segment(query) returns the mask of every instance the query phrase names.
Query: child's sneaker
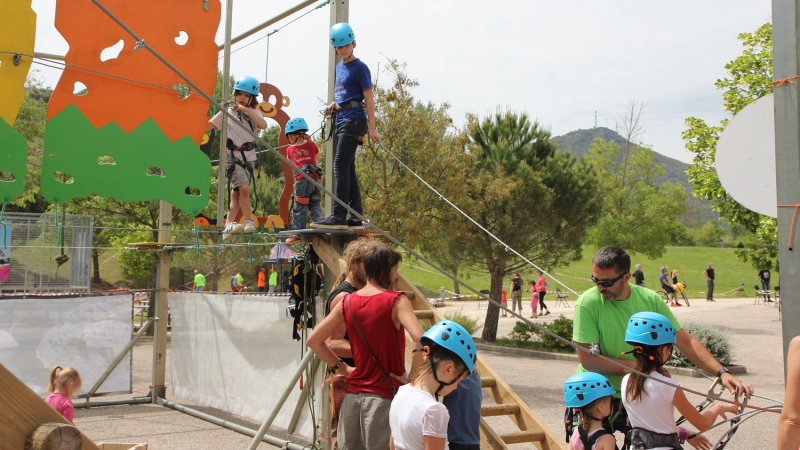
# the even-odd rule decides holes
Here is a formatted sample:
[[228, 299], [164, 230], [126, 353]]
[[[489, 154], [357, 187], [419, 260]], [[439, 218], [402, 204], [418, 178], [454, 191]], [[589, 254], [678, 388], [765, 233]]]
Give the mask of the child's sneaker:
[[250, 234], [256, 232], [256, 229], [254, 221], [250, 220], [246, 220], [243, 227], [243, 232], [247, 234]]
[[230, 222], [223, 230], [222, 237], [224, 242], [226, 242], [233, 238], [233, 234], [238, 234], [243, 232], [244, 226], [235, 222]]
[[292, 244], [300, 241], [300, 238], [298, 237], [289, 237], [291, 238], [287, 238], [286, 243], [288, 244]]
[[331, 216], [322, 220], [318, 222], [315, 222], [310, 225], [311, 228], [336, 229], [346, 229], [348, 228], [346, 219], [339, 219], [332, 215]]

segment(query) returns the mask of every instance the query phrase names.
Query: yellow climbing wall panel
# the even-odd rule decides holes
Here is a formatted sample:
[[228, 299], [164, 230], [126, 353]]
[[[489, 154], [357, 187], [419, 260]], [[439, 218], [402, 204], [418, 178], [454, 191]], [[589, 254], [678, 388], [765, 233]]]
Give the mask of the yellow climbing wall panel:
[[0, 51], [17, 53], [21, 55], [15, 65], [15, 54], [4, 53], [0, 54], [0, 109], [0, 117], [8, 124], [13, 126], [23, 99], [23, 89], [32, 61], [32, 57], [23, 55], [33, 55], [35, 42], [36, 20], [36, 14], [31, 8], [31, 0], [1, 0], [0, 5], [0, 17], [2, 21], [0, 28]]

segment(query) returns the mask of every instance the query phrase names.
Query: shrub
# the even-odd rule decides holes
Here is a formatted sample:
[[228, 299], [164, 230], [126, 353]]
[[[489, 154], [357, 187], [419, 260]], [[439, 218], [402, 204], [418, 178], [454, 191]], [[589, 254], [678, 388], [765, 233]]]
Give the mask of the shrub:
[[[572, 343], [573, 331], [573, 320], [562, 315], [551, 323], [541, 325], [548, 329], [549, 331], [566, 340]], [[532, 329], [532, 333], [536, 334], [541, 342], [548, 348], [559, 349], [572, 349], [571, 345], [567, 343], [558, 340], [546, 333], [537, 329]]]
[[526, 323], [521, 321], [517, 321], [512, 331], [509, 333], [508, 338], [516, 342], [516, 346], [520, 346], [524, 343], [528, 343], [532, 336], [533, 331], [533, 327]]
[[451, 312], [444, 315], [445, 320], [448, 320], [460, 324], [471, 336], [483, 327], [479, 323], [479, 319], [474, 319], [462, 313], [463, 308], [457, 311]]
[[[726, 365], [731, 364], [734, 360], [733, 350], [729, 335], [713, 325], [702, 322], [688, 322], [683, 324], [683, 328], [701, 342], [709, 351], [721, 364]], [[679, 351], [677, 347], [674, 347], [673, 354], [676, 358], [673, 359], [670, 364], [679, 367], [691, 367], [689, 363], [688, 358]]]

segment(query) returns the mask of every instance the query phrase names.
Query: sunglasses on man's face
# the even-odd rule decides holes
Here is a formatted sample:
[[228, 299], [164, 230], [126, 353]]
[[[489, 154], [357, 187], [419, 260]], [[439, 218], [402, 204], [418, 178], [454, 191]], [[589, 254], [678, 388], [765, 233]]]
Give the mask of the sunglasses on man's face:
[[617, 277], [611, 280], [599, 280], [592, 275], [591, 278], [592, 282], [593, 282], [597, 285], [607, 288], [612, 286], [617, 282], [623, 278], [628, 272], [624, 272]]

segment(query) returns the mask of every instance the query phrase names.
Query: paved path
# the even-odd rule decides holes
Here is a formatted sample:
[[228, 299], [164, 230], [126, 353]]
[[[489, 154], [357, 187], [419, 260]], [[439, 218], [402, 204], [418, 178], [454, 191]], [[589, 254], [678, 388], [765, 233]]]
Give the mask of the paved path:
[[[148, 442], [150, 450], [167, 449], [242, 449], [247, 447], [250, 438], [160, 406], [138, 405], [76, 410], [76, 424], [96, 442]], [[699, 320], [709, 322], [729, 332], [735, 349], [736, 362], [747, 367], [748, 373], [740, 377], [755, 386], [756, 393], [782, 401], [784, 394], [780, 323], [777, 319], [777, 308], [765, 306], [753, 306], [751, 298], [719, 299], [715, 304], [693, 299], [691, 307], [673, 308], [680, 321]], [[484, 357], [557, 435], [563, 434], [563, 405], [562, 382], [576, 370], [574, 362], [537, 359], [484, 352]], [[763, 413], [745, 423], [726, 449], [749, 449], [776, 448], [777, 414]], [[151, 368], [151, 343], [143, 342], [134, 348], [134, 396], [147, 394]], [[458, 310], [482, 320], [486, 310], [485, 301], [479, 309], [474, 301], [465, 304], [441, 308], [442, 312]], [[675, 376], [682, 385], [703, 391], [708, 389], [710, 382], [704, 379], [681, 376]], [[208, 412], [252, 428], [258, 428], [259, 423], [203, 408]], [[560, 314], [572, 318], [573, 308], [554, 308], [555, 301], [550, 301], [552, 315], [540, 320], [550, 320]], [[500, 320], [498, 336], [506, 336], [517, 319], [506, 318]], [[507, 418], [492, 418], [493, 425], [499, 428], [512, 426]], [[756, 399], [754, 404], [767, 405], [768, 401]], [[699, 403], [702, 399], [689, 395], [692, 402]], [[712, 432], [715, 441], [721, 432]], [[513, 448], [533, 448], [519, 444]], [[265, 443], [258, 448], [273, 448]], [[169, 399], [181, 403], [181, 399]]]

